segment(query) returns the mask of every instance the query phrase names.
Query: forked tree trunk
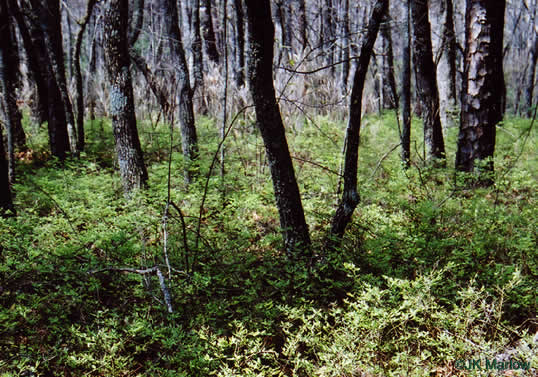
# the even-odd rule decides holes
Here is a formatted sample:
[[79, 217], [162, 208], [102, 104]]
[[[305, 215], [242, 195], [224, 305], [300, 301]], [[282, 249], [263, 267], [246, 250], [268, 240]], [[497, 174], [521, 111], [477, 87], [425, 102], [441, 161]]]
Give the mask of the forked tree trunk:
[[[467, 0], [466, 15], [466, 39], [464, 69], [465, 75], [462, 96], [462, 109], [456, 161], [456, 168], [462, 171], [478, 173], [480, 184], [492, 184], [491, 173], [494, 168], [492, 160], [495, 148], [496, 126], [503, 118], [503, 90], [504, 86], [503, 63], [503, 45], [505, 0], [500, 0], [493, 2], [489, 0]], [[478, 162], [486, 159], [485, 163]]]
[[256, 123], [261, 133], [264, 143], [271, 172], [276, 202], [279, 212], [285, 247], [288, 255], [303, 257], [308, 255], [310, 250], [310, 237], [303, 210], [301, 199], [287, 142], [283, 123], [278, 105], [276, 101], [273, 79], [273, 61], [274, 27], [271, 18], [271, 12], [269, 0], [246, 0], [249, 37], [249, 75], [250, 89], [255, 105]]
[[427, 0], [411, 0], [411, 10], [413, 26], [414, 58], [416, 84], [418, 97], [422, 106], [422, 117], [424, 125], [424, 141], [426, 148], [426, 159], [432, 161], [437, 159], [442, 164], [444, 164], [445, 156], [445, 151], [440, 114], [440, 108], [435, 66], [433, 57], [430, 26]]
[[190, 183], [194, 177], [195, 171], [193, 164], [198, 155], [198, 147], [192, 99], [193, 94], [190, 85], [189, 72], [182, 43], [177, 14], [177, 5], [175, 0], [164, 0], [164, 17], [163, 21], [166, 28], [166, 33], [170, 48], [173, 65], [175, 68], [175, 75], [177, 82], [177, 94], [179, 102], [179, 113], [178, 111], [182, 137], [182, 147], [185, 167], [184, 174], [185, 183]]
[[110, 85], [110, 93], [109, 112], [112, 118], [113, 130], [117, 155], [124, 191], [127, 196], [134, 190], [145, 187], [148, 178], [139, 139], [136, 122], [131, 74], [129, 68], [130, 62], [128, 48], [127, 32], [128, 24], [128, 0], [109, 0], [104, 19], [105, 43], [105, 54], [108, 77]]
[[328, 246], [333, 247], [338, 247], [344, 234], [346, 227], [351, 221], [353, 213], [360, 201], [360, 197], [357, 189], [358, 157], [358, 151], [360, 139], [360, 133], [362, 110], [362, 98], [365, 81], [373, 49], [379, 30], [381, 22], [388, 6], [388, 0], [377, 0], [374, 6], [372, 14], [368, 26], [366, 35], [361, 48], [358, 64], [354, 77], [349, 108], [349, 118], [346, 133], [346, 139], [344, 161], [344, 184], [342, 197], [332, 220], [331, 229], [328, 241]]

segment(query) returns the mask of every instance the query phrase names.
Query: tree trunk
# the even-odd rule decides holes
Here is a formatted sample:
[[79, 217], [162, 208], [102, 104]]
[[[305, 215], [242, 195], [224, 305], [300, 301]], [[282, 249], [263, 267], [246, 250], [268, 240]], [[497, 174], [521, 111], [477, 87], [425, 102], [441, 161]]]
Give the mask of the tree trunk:
[[164, 24], [166, 28], [166, 33], [169, 43], [173, 64], [176, 69], [176, 76], [178, 92], [179, 108], [179, 119], [181, 128], [182, 140], [182, 146], [185, 168], [184, 177], [186, 183], [190, 183], [194, 177], [195, 171], [193, 163], [197, 158], [198, 152], [198, 148], [192, 99], [192, 90], [190, 86], [189, 73], [181, 38], [177, 14], [177, 5], [175, 0], [164, 0]]
[[98, 0], [88, 0], [86, 11], [86, 14], [80, 24], [80, 28], [76, 37], [74, 59], [74, 72], [76, 84], [76, 115], [77, 137], [77, 147], [78, 151], [83, 151], [85, 144], [84, 117], [83, 81], [80, 64], [80, 56], [83, 36], [87, 25], [91, 17], [93, 9], [97, 1]]
[[243, 86], [245, 82], [245, 77], [244, 73], [245, 69], [245, 40], [244, 17], [244, 12], [242, 2], [242, 0], [233, 0], [234, 6], [236, 24], [235, 31], [236, 29], [235, 42], [235, 62], [234, 73], [236, 84], [239, 87]]
[[385, 55], [384, 60], [385, 64], [383, 65], [384, 77], [386, 78], [385, 82], [387, 83], [384, 88], [385, 108], [390, 109], [398, 109], [399, 105], [399, 102], [395, 77], [394, 62], [393, 47], [390, 22], [391, 18], [389, 10], [387, 6], [387, 12], [383, 20], [383, 24], [380, 31], [384, 42], [384, 51]]
[[433, 59], [430, 24], [429, 19], [427, 0], [411, 0], [411, 12], [413, 24], [414, 44], [414, 59], [417, 93], [422, 106], [422, 115], [424, 126], [424, 141], [427, 151], [427, 160], [431, 161], [437, 159], [441, 160], [440, 163], [444, 165], [445, 155], [445, 151], [440, 114], [439, 96], [438, 91], [435, 65]]
[[334, 64], [334, 46], [335, 40], [334, 21], [334, 11], [331, 0], [322, 0], [323, 4], [321, 12], [322, 16], [322, 39], [323, 49], [325, 56], [327, 66], [331, 67], [329, 71], [330, 75], [333, 76], [335, 71], [333, 64]]
[[349, 0], [343, 0], [342, 17], [342, 62], [343, 60], [342, 69], [342, 90], [344, 94], [347, 93], [350, 67], [350, 60], [349, 62], [350, 54], [350, 40], [349, 17]]
[[203, 35], [205, 43], [206, 49], [206, 53], [208, 57], [212, 62], [217, 63], [219, 62], [219, 54], [217, 49], [216, 40], [213, 24], [212, 7], [211, 0], [201, 0], [203, 9], [204, 9], [202, 20]]
[[297, 10], [298, 25], [299, 39], [301, 50], [302, 52], [306, 49], [308, 42], [307, 28], [307, 24], [306, 7], [305, 0], [296, 0]]
[[15, 19], [21, 36], [24, 48], [26, 52], [29, 75], [35, 85], [36, 92], [34, 102], [31, 107], [35, 118], [38, 124], [41, 124], [48, 121], [48, 108], [46, 75], [44, 75], [46, 68], [43, 64], [42, 55], [44, 52], [39, 52], [39, 47], [34, 45], [33, 41], [33, 37], [16, 0], [8, 0], [8, 7]]
[[[14, 43], [13, 34], [11, 28], [11, 18], [8, 13], [8, 5], [6, 0], [0, 0], [0, 37], [0, 84], [1, 102], [5, 115], [5, 125], [7, 136], [8, 158], [8, 172], [9, 182], [13, 183], [15, 178], [14, 139], [15, 130], [22, 129], [20, 112], [16, 104], [17, 81], [19, 80], [18, 57], [17, 47]], [[3, 149], [3, 139], [0, 137], [0, 144], [2, 144], [2, 153], [4, 153]], [[2, 155], [2, 159], [5, 159], [5, 155]], [[13, 56], [16, 51], [17, 56]]]
[[402, 120], [403, 120], [401, 137], [402, 151], [401, 156], [404, 167], [408, 168], [410, 165], [410, 147], [411, 125], [411, 35], [410, 31], [411, 23], [409, 2], [405, 7], [405, 18], [403, 38], [403, 53], [402, 76]]
[[105, 43], [104, 47], [108, 77], [110, 85], [110, 94], [109, 112], [112, 118], [113, 130], [117, 155], [124, 191], [127, 196], [134, 190], [145, 187], [148, 178], [137, 131], [131, 75], [129, 68], [130, 62], [128, 50], [127, 30], [128, 26], [128, 0], [109, 0], [104, 19]]
[[360, 197], [357, 188], [358, 156], [362, 110], [362, 98], [365, 81], [373, 49], [379, 30], [382, 19], [387, 10], [388, 4], [388, 0], [377, 0], [374, 7], [365, 38], [362, 45], [357, 68], [354, 77], [349, 108], [349, 118], [346, 133], [346, 138], [344, 162], [344, 185], [342, 197], [332, 220], [331, 229], [328, 244], [331, 247], [338, 247], [344, 234], [346, 227], [350, 223], [354, 211], [360, 201]]
[[72, 107], [67, 88], [67, 83], [65, 71], [65, 62], [63, 50], [61, 24], [61, 17], [59, 5], [60, 3], [56, 1], [51, 1], [41, 0], [42, 4], [40, 9], [43, 13], [45, 44], [49, 57], [55, 81], [59, 91], [61, 104], [62, 105], [68, 134], [70, 149], [72, 153], [76, 154], [77, 150], [76, 145], [77, 143], [74, 117]]
[[251, 93], [254, 101], [256, 114], [256, 122], [263, 139], [271, 172], [276, 202], [279, 211], [281, 228], [283, 232], [285, 248], [289, 256], [307, 256], [310, 250], [310, 239], [299, 192], [285, 134], [285, 130], [278, 105], [276, 101], [273, 79], [273, 61], [274, 27], [271, 18], [271, 13], [269, 0], [246, 0], [249, 37], [249, 77]]
[[[15, 215], [15, 210], [13, 205], [9, 179], [8, 174], [8, 162], [6, 161], [5, 154], [4, 146], [3, 142], [0, 142], [0, 217], [6, 217]], [[0, 8], [5, 4], [5, 0], [0, 0]], [[2, 134], [2, 129], [0, 126], [0, 141], [3, 139]], [[0, 13], [6, 12], [8, 10], [0, 9]]]
[[[456, 161], [456, 168], [462, 171], [478, 173], [480, 183], [488, 185], [492, 183], [490, 171], [493, 172], [493, 156], [495, 147], [496, 127], [503, 117], [503, 100], [502, 95], [504, 86], [503, 63], [503, 39], [505, 0], [493, 2], [486, 0], [467, 0], [466, 15], [466, 39], [464, 69], [465, 75], [462, 94], [462, 109]], [[475, 160], [487, 160], [479, 163]]]
[[191, 48], [193, 52], [193, 70], [194, 82], [193, 89], [203, 86], [203, 71], [202, 40], [200, 30], [200, 0], [192, 0], [192, 7], [191, 5], [192, 15], [191, 17], [192, 23], [193, 36], [192, 41]]
[[538, 33], [535, 32], [533, 45], [531, 49], [530, 56], [530, 63], [528, 69], [528, 76], [526, 85], [525, 90], [526, 108], [526, 113], [529, 118], [531, 118], [534, 112], [533, 109], [533, 96], [535, 85], [536, 72], [536, 68], [538, 60]]

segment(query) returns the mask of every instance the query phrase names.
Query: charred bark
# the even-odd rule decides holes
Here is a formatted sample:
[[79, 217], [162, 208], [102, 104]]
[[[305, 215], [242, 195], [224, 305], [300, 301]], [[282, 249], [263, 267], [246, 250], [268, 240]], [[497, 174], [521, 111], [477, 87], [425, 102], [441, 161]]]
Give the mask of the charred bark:
[[235, 61], [234, 74], [237, 87], [244, 85], [245, 81], [245, 39], [244, 16], [244, 12], [242, 2], [242, 0], [233, 0], [235, 15], [235, 19], [236, 25], [235, 29], [236, 33], [235, 38]]
[[134, 190], [145, 187], [148, 178], [139, 139], [136, 123], [131, 75], [129, 68], [130, 62], [128, 48], [127, 30], [128, 26], [128, 0], [109, 0], [104, 19], [105, 37], [105, 54], [108, 77], [110, 85], [110, 93], [109, 112], [112, 118], [113, 130], [115, 140], [116, 150], [124, 191], [127, 196]]
[[271, 12], [269, 0], [246, 0], [249, 37], [249, 65], [248, 69], [250, 86], [250, 90], [255, 104], [256, 122], [263, 139], [271, 172], [276, 202], [279, 212], [285, 247], [288, 255], [303, 257], [308, 255], [310, 251], [310, 238], [307, 224], [305, 220], [301, 199], [287, 142], [279, 107], [276, 101], [273, 79], [273, 61], [274, 27], [271, 18]]
[[350, 222], [354, 211], [360, 201], [360, 197], [357, 188], [358, 156], [362, 110], [362, 98], [365, 81], [374, 46], [379, 30], [382, 19], [388, 7], [388, 0], [377, 0], [374, 6], [372, 14], [368, 26], [366, 35], [362, 45], [359, 57], [358, 64], [354, 77], [349, 108], [349, 118], [346, 131], [344, 163], [344, 184], [342, 197], [332, 220], [330, 235], [328, 241], [329, 247], [336, 247], [340, 244], [346, 228]]
[[422, 117], [424, 125], [424, 141], [427, 151], [426, 159], [430, 161], [437, 159], [439, 163], [444, 164], [445, 157], [445, 151], [440, 114], [440, 108], [436, 74], [436, 69], [433, 58], [430, 26], [427, 0], [411, 0], [411, 14], [413, 26], [413, 37], [415, 74], [417, 91], [418, 97], [422, 106]]
[[466, 39], [464, 69], [464, 79], [462, 95], [462, 109], [456, 161], [456, 168], [461, 171], [478, 173], [480, 184], [492, 184], [491, 173], [494, 168], [492, 160], [495, 148], [496, 126], [503, 118], [503, 90], [504, 86], [503, 63], [503, 44], [505, 0], [493, 2], [486, 0], [467, 0], [466, 13]]

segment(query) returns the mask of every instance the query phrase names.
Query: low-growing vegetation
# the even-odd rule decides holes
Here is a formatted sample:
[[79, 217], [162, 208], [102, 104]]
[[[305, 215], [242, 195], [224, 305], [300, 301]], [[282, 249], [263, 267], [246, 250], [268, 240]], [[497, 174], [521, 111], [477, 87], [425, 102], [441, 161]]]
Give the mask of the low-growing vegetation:
[[[9, 376], [425, 376], [498, 375], [496, 370], [464, 371], [456, 368], [456, 360], [491, 359], [505, 355], [530, 363], [531, 368], [510, 371], [510, 375], [533, 376], [538, 368], [536, 307], [538, 286], [536, 175], [538, 136], [530, 120], [508, 119], [498, 128], [494, 186], [469, 190], [466, 178], [448, 168], [436, 169], [421, 164], [423, 144], [418, 122], [413, 128], [413, 165], [406, 171], [400, 164], [397, 124], [392, 113], [364, 118], [359, 155], [360, 205], [339, 249], [325, 251], [323, 244], [338, 197], [339, 172], [344, 125], [322, 118], [297, 123], [288, 135], [315, 255], [311, 261], [292, 261], [284, 254], [270, 176], [260, 135], [248, 117], [235, 123], [226, 140], [225, 175], [221, 176], [216, 156], [219, 143], [217, 124], [208, 118], [197, 121], [200, 142], [199, 178], [188, 186], [184, 184], [182, 154], [175, 130], [171, 149], [168, 125], [140, 122], [139, 129], [149, 173], [149, 189], [125, 200], [115, 161], [111, 124], [105, 119], [86, 123], [89, 145], [81, 157], [60, 163], [48, 155], [45, 127], [28, 134], [29, 150], [19, 157], [15, 202], [18, 218], [0, 219], [0, 375]], [[158, 267], [172, 299], [168, 310], [158, 274], [129, 272]], [[448, 162], [454, 160], [457, 128], [447, 129]]]

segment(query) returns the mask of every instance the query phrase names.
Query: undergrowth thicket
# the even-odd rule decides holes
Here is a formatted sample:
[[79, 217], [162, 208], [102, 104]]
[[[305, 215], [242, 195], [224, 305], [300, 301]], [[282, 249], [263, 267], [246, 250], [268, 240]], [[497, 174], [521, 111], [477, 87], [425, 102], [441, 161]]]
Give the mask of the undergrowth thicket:
[[[340, 251], [322, 254], [320, 247], [336, 203], [344, 125], [324, 118], [296, 123], [288, 136], [317, 259], [313, 268], [289, 261], [282, 252], [278, 218], [260, 136], [248, 119], [236, 123], [226, 142], [226, 176], [221, 178], [216, 167], [209, 178], [206, 199], [203, 195], [210, 165], [218, 145], [218, 126], [210, 119], [198, 120], [201, 155], [198, 180], [187, 188], [182, 181], [183, 169], [177, 130], [172, 141], [171, 198], [182, 214], [170, 206], [166, 226], [166, 243], [170, 272], [164, 256], [163, 214], [167, 196], [170, 137], [166, 124], [139, 123], [150, 179], [149, 189], [125, 201], [115, 164], [110, 123], [106, 120], [87, 123], [89, 146], [81, 158], [60, 163], [48, 158], [45, 129], [37, 130], [29, 138], [30, 151], [19, 159], [15, 188], [18, 218], [0, 219], [0, 376], [67, 376], [449, 376], [466, 374], [453, 368], [455, 360], [492, 358], [507, 352], [538, 369], [536, 325], [538, 259], [537, 254], [536, 156], [537, 134], [529, 120], [508, 119], [499, 127], [495, 162], [497, 183], [491, 188], [472, 189], [451, 169], [425, 168], [420, 161], [422, 147], [419, 121], [414, 126], [413, 167], [405, 172], [400, 165], [397, 127], [393, 114], [365, 118], [360, 147], [360, 203]], [[175, 313], [168, 314], [156, 276], [104, 270], [111, 267], [149, 268], [158, 265], [166, 276]], [[449, 164], [453, 161], [457, 128], [446, 130]], [[491, 371], [473, 372], [477, 375], [488, 375]]]

